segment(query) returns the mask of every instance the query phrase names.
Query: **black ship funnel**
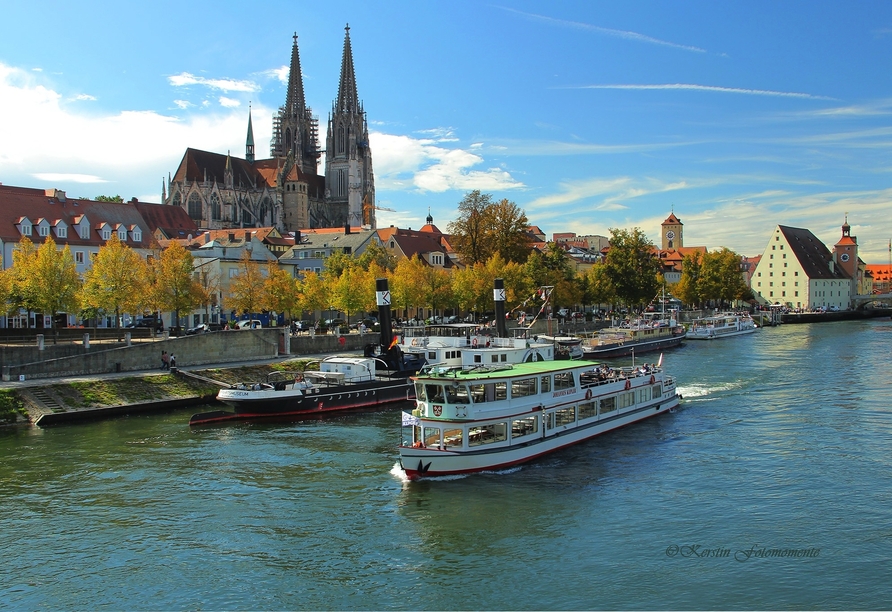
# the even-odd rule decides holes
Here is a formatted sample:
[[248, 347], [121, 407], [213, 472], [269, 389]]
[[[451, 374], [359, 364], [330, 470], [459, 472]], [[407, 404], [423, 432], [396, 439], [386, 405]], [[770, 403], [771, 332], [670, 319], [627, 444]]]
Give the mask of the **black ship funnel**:
[[495, 320], [497, 336], [503, 338], [507, 337], [506, 319], [505, 318], [506, 313], [505, 309], [506, 293], [504, 286], [504, 280], [501, 278], [495, 278], [494, 283]]
[[386, 278], [376, 279], [376, 302], [378, 309], [378, 316], [380, 327], [380, 343], [383, 350], [387, 351], [391, 346], [393, 342], [393, 333], [391, 309], [391, 296]]

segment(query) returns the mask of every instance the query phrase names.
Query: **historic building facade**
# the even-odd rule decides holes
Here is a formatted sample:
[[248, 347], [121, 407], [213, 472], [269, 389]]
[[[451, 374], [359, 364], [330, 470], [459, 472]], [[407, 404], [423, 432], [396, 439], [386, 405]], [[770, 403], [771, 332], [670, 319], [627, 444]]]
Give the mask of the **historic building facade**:
[[[251, 112], [249, 111], [245, 158], [188, 148], [176, 172], [162, 187], [162, 203], [184, 208], [201, 228], [216, 229], [273, 226], [285, 232], [301, 229], [354, 226], [375, 227], [375, 197], [374, 178], [366, 115], [358, 97], [348, 25], [345, 35], [338, 93], [329, 117], [325, 149], [319, 147], [318, 120], [306, 104], [296, 34], [293, 42], [289, 78], [285, 103], [273, 119], [273, 133], [269, 159], [256, 159]], [[317, 172], [322, 151], [326, 153], [324, 176]]]

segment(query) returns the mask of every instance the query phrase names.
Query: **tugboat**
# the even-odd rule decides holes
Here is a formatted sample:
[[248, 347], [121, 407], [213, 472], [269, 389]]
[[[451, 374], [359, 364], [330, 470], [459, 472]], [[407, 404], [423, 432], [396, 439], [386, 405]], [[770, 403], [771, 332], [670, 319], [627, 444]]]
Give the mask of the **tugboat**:
[[232, 407], [232, 412], [222, 410], [196, 414], [191, 417], [189, 425], [202, 425], [234, 420], [287, 419], [320, 417], [333, 412], [371, 408], [390, 403], [415, 399], [414, 385], [410, 377], [425, 364], [415, 356], [403, 354], [393, 336], [389, 293], [386, 279], [378, 279], [376, 283], [377, 302], [381, 326], [380, 344], [366, 345], [363, 357], [331, 357], [320, 361], [320, 371], [289, 372], [277, 372], [270, 374], [264, 382], [242, 382], [220, 391], [216, 399]]

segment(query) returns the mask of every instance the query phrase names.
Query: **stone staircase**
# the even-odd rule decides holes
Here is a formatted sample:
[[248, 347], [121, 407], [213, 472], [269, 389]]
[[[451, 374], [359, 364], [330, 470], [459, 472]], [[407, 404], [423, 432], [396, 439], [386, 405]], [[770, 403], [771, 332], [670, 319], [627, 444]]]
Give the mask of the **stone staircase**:
[[31, 397], [41, 410], [48, 413], [65, 412], [66, 408], [59, 403], [44, 387], [30, 387], [25, 390]]

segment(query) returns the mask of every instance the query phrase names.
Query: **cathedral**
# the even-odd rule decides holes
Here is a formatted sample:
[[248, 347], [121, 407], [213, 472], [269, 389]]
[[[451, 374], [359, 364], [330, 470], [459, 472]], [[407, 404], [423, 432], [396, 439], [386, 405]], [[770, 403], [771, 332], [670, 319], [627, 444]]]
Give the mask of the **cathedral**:
[[[366, 116], [358, 97], [348, 25], [345, 34], [338, 92], [328, 119], [325, 149], [319, 147], [318, 120], [306, 104], [296, 34], [293, 42], [289, 77], [285, 103], [273, 119], [273, 132], [269, 159], [255, 159], [252, 119], [249, 109], [245, 156], [241, 158], [189, 148], [176, 171], [162, 187], [162, 203], [182, 207], [201, 229], [217, 229], [275, 226], [281, 231], [347, 226], [375, 228], [375, 197], [373, 169]], [[317, 173], [322, 151], [326, 153], [324, 175]]]

